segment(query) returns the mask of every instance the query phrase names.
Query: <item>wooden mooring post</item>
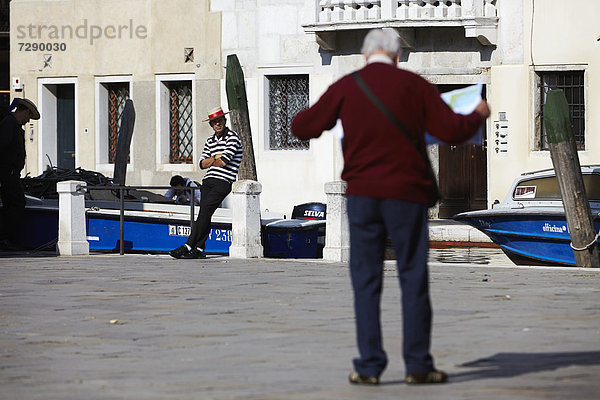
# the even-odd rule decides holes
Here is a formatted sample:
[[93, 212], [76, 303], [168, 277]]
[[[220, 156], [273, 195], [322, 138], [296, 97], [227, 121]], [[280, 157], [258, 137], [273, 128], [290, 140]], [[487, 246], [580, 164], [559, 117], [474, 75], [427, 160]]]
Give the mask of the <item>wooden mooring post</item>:
[[116, 154], [114, 164], [113, 182], [117, 185], [126, 185], [126, 177], [127, 165], [129, 158], [131, 141], [135, 123], [135, 110], [133, 102], [131, 99], [127, 99], [122, 114], [120, 128], [118, 134]]
[[585, 189], [575, 142], [572, 131], [567, 100], [562, 90], [551, 90], [547, 94], [544, 112], [544, 120], [551, 157], [560, 189], [571, 240], [571, 246], [574, 252], [576, 264], [582, 267], [600, 267], [600, 259], [597, 240], [590, 207]]
[[242, 141], [243, 151], [243, 158], [238, 173], [238, 180], [250, 180], [257, 181], [257, 175], [254, 155], [247, 100], [243, 71], [236, 54], [227, 55], [226, 76], [226, 91], [228, 102], [228, 106], [230, 110], [235, 110], [231, 115], [231, 122], [233, 130], [239, 134]]

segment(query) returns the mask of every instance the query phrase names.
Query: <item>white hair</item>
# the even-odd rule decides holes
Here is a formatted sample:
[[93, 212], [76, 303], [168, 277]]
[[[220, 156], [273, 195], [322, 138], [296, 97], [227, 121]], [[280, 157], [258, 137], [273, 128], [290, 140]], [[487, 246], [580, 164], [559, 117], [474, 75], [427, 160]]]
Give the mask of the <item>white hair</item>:
[[401, 49], [401, 44], [399, 36], [395, 30], [390, 28], [385, 28], [381, 29], [373, 29], [365, 36], [361, 50], [362, 55], [367, 56], [376, 51], [381, 50], [396, 55]]

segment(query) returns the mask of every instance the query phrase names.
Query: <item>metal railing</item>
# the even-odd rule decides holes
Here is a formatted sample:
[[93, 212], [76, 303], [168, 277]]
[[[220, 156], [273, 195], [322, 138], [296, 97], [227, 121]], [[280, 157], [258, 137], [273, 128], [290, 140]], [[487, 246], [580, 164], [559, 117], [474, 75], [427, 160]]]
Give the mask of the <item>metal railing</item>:
[[[85, 191], [94, 190], [109, 190], [118, 193], [119, 205], [119, 225], [120, 229], [119, 244], [120, 248], [119, 251], [120, 255], [124, 255], [125, 209], [125, 202], [126, 192], [130, 190], [142, 189], [145, 190], [155, 190], [176, 189], [184, 191], [189, 190], [192, 194], [190, 201], [190, 228], [192, 227], [195, 220], [195, 197], [193, 191], [201, 189], [197, 188], [192, 188], [185, 186], [128, 186], [124, 185], [104, 186], [96, 186], [80, 185], [82, 186], [77, 188]], [[143, 204], [149, 204], [145, 202], [139, 202]]]

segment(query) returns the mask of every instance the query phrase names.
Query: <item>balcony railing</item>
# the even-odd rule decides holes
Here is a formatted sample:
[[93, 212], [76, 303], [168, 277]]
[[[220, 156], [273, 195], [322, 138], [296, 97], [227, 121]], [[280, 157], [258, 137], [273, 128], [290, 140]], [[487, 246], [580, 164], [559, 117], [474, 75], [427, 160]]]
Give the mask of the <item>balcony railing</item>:
[[323, 33], [326, 39], [326, 33], [344, 30], [367, 29], [379, 27], [406, 28], [441, 27], [465, 27], [465, 37], [477, 37], [483, 45], [492, 45], [496, 43], [496, 34], [498, 21], [496, 4], [498, 0], [448, 0], [444, 1], [434, 0], [307, 0], [309, 9], [309, 19], [303, 26], [307, 32]]

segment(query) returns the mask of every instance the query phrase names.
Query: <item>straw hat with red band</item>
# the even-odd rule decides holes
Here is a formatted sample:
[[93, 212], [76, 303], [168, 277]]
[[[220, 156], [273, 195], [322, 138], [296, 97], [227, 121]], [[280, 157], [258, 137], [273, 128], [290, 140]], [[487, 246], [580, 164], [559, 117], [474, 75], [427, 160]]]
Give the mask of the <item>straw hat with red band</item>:
[[203, 120], [203, 122], [205, 122], [213, 120], [218, 118], [223, 117], [227, 114], [231, 113], [233, 111], [224, 112], [221, 107], [218, 107], [208, 112], [208, 118]]

